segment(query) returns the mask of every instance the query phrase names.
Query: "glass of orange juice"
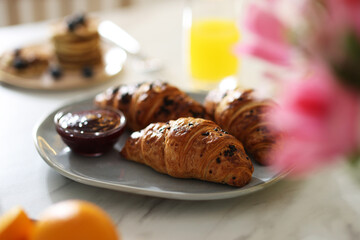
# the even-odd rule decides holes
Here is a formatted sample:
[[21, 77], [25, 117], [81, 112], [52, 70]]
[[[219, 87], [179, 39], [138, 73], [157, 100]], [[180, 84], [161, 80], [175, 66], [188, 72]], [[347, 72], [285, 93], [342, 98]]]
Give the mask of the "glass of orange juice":
[[214, 88], [223, 79], [237, 74], [239, 67], [239, 60], [233, 51], [235, 44], [240, 40], [240, 35], [237, 24], [237, 11], [238, 5], [236, 0], [188, 0], [184, 11], [183, 24], [185, 32], [184, 36], [185, 60], [186, 72], [189, 73], [193, 87], [197, 90], [208, 90]]

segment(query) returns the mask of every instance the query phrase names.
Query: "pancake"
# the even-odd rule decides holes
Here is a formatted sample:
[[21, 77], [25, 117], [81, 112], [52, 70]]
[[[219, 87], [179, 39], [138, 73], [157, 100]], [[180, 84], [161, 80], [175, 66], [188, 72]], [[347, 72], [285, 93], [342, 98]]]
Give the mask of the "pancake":
[[60, 21], [52, 25], [52, 40], [54, 47], [55, 53], [60, 64], [61, 65], [66, 68], [73, 69], [92, 66], [100, 64], [102, 60], [100, 41], [100, 37], [97, 30], [98, 26], [98, 20], [91, 18], [86, 18], [83, 14], [78, 16], [71, 16], [66, 18], [62, 21]]
[[26, 78], [30, 78], [38, 76], [42, 74], [47, 70], [51, 56], [51, 50], [49, 47], [41, 45], [42, 46], [35, 46], [25, 47], [21, 49], [15, 49], [17, 50], [7, 52], [2, 55], [0, 59], [0, 69], [5, 72]]

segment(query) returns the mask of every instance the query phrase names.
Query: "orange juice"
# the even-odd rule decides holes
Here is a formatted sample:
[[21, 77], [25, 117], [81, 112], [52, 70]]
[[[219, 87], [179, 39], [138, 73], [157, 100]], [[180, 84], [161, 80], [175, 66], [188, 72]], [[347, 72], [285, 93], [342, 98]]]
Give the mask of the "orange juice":
[[199, 80], [209, 82], [215, 82], [229, 76], [236, 74], [237, 71], [238, 61], [237, 57], [233, 53], [234, 44], [238, 42], [239, 38], [239, 32], [234, 21], [222, 19], [208, 19], [206, 20], [198, 20], [193, 22], [190, 31], [190, 70], [193, 77]]

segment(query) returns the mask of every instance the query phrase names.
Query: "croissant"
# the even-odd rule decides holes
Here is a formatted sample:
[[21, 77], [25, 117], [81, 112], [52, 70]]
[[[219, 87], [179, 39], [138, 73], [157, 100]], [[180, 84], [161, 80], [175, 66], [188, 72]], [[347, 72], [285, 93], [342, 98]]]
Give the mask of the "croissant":
[[121, 152], [121, 155], [127, 159], [147, 165], [159, 172], [178, 178], [193, 178], [213, 182], [226, 184], [239, 187], [246, 185], [251, 179], [254, 169], [251, 160], [246, 154], [242, 144], [236, 138], [224, 131], [216, 124], [210, 120], [189, 117], [179, 119], [165, 123], [153, 123], [141, 131], [132, 133]]
[[111, 106], [120, 110], [123, 112], [127, 119], [127, 123], [129, 128], [136, 131], [144, 128], [151, 123], [158, 122], [166, 122], [170, 120], [174, 120], [180, 117], [190, 117], [209, 118], [203, 106], [194, 100], [185, 93], [177, 88], [166, 83], [157, 81], [150, 83], [144, 83], [132, 86], [133, 85], [115, 87], [107, 89], [106, 91], [97, 95], [95, 99], [95, 104], [102, 107], [107, 106]]
[[204, 105], [208, 114], [212, 116], [217, 124], [234, 136], [243, 143], [246, 151], [254, 160], [263, 165], [269, 164], [272, 150], [277, 147], [277, 140], [279, 137], [279, 132], [275, 131], [267, 119], [268, 111], [277, 106], [275, 102], [269, 99], [264, 99], [260, 100], [254, 97], [254, 93], [253, 90], [245, 90], [237, 89], [222, 92], [219, 90], [214, 90], [208, 93], [204, 101]]

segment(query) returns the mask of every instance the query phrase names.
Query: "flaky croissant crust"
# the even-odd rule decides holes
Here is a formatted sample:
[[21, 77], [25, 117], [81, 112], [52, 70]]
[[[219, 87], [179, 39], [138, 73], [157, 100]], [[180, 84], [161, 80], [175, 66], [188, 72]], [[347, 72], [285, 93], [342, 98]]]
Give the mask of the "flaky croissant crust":
[[224, 131], [216, 124], [213, 121], [189, 117], [187, 118], [182, 118], [166, 123], [154, 123], [139, 132], [134, 132], [127, 141], [121, 153], [126, 158], [149, 166], [159, 172], [164, 173], [177, 178], [194, 178], [212, 182], [223, 183], [239, 187], [243, 186], [250, 181], [254, 168], [241, 143], [236, 138]]
[[242, 142], [248, 154], [249, 154], [258, 162], [262, 164], [268, 164], [271, 157], [271, 152], [277, 147], [276, 142], [279, 136], [278, 132], [272, 130], [271, 124], [268, 119], [268, 113], [277, 106], [274, 101], [267, 99], [262, 99], [262, 100], [255, 98], [253, 90], [241, 90], [240, 88], [221, 93], [218, 91], [211, 92], [206, 98], [205, 103], [205, 107], [208, 113], [214, 117], [215, 122]]
[[158, 122], [165, 122], [170, 120], [174, 120], [180, 117], [192, 117], [209, 118], [203, 106], [194, 100], [185, 93], [177, 88], [164, 82], [156, 81], [157, 82], [139, 84], [135, 86], [122, 86], [111, 88], [96, 96], [95, 100], [95, 104], [101, 106], [111, 106], [120, 110], [124, 113], [127, 119], [128, 127], [133, 130], [139, 130], [144, 128], [151, 123]]

